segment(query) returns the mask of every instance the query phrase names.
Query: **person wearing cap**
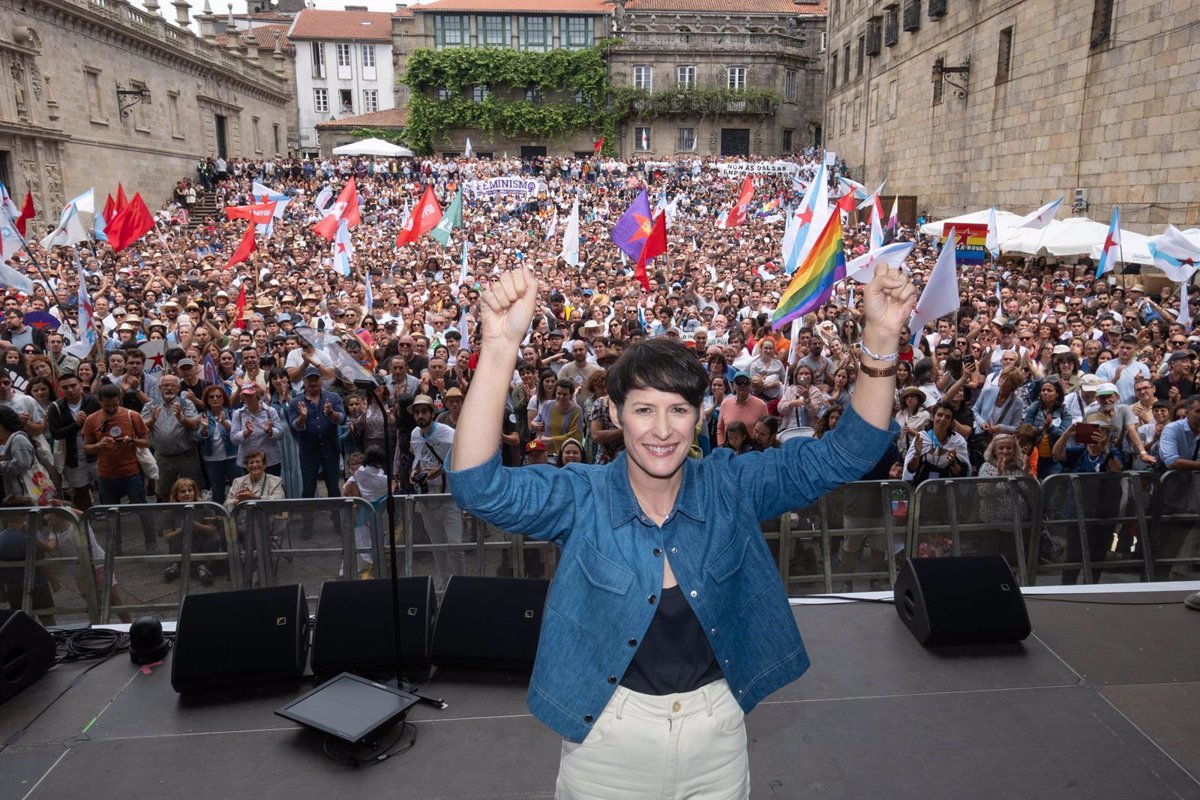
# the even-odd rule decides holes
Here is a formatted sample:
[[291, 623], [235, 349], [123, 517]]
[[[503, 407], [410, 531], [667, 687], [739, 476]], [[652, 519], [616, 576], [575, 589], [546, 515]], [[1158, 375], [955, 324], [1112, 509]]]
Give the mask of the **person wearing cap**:
[[1120, 338], [1116, 351], [1116, 358], [1099, 365], [1095, 373], [1102, 381], [1115, 384], [1118, 390], [1121, 403], [1132, 404], [1137, 399], [1134, 388], [1137, 378], [1150, 378], [1149, 368], [1143, 363], [1136, 359], [1137, 339], [1133, 334], [1126, 333]]
[[[1113, 383], [1101, 383], [1095, 387], [1096, 401], [1084, 418], [1087, 423], [1098, 425], [1107, 437], [1107, 446], [1111, 451], [1121, 454], [1125, 468], [1133, 466], [1131, 454], [1135, 455], [1144, 464], [1153, 464], [1157, 461], [1146, 449], [1137, 432], [1138, 421], [1129, 405], [1119, 402], [1119, 391]], [[1123, 443], [1128, 446], [1123, 448]]]
[[447, 490], [446, 469], [456, 434], [455, 428], [435, 421], [437, 410], [433, 400], [428, 394], [418, 394], [409, 406], [415, 425], [410, 436], [410, 446], [413, 458], [410, 479], [419, 494], [434, 494], [443, 496], [435, 499], [423, 498], [416, 504], [427, 534], [433, 543], [453, 546], [449, 550], [441, 548], [434, 551], [439, 591], [451, 575], [465, 574], [465, 557], [461, 548], [463, 525], [462, 512], [452, 499], [445, 497]]
[[741, 421], [749, 430], [757, 420], [768, 413], [766, 402], [751, 394], [752, 377], [749, 372], [738, 370], [733, 375], [733, 394], [725, 398], [720, 406], [717, 429], [717, 446], [725, 446], [725, 427], [735, 421]]
[[1190, 397], [1196, 393], [1194, 377], [1196, 353], [1191, 350], [1176, 350], [1167, 357], [1167, 374], [1154, 383], [1155, 395], [1157, 399], [1174, 403], [1178, 403]]
[[[610, 412], [624, 433], [625, 451], [609, 464], [508, 468], [500, 465], [501, 416], [516, 353], [537, 304], [537, 278], [527, 269], [504, 272], [481, 301], [482, 337], [480, 356], [451, 458], [450, 487], [456, 500], [473, 515], [507, 531], [558, 544], [564, 552], [546, 604], [548, 610], [529, 687], [529, 710], [562, 737], [557, 798], [670, 796], [749, 797], [749, 763], [744, 718], [760, 700], [804, 674], [809, 662], [772, 556], [757, 522], [816, 501], [822, 493], [868, 472], [898, 432], [891, 419], [895, 387], [896, 342], [914, 304], [916, 291], [901, 271], [880, 264], [874, 280], [863, 289], [865, 329], [858, 387], [837, 428], [821, 441], [790, 440], [781, 447], [732, 458], [729, 450], [718, 450], [706, 460], [688, 459], [710, 375], [682, 343], [660, 336], [630, 346], [608, 374]], [[689, 753], [687, 770], [671, 768], [676, 750]]]
[[539, 439], [534, 439], [527, 443], [525, 450], [525, 466], [548, 464], [548, 449], [545, 442]]
[[238, 386], [238, 395], [242, 405], [233, 411], [230, 438], [237, 448], [236, 464], [244, 470], [246, 453], [261, 452], [266, 455], [265, 469], [268, 474], [282, 477], [282, 462], [281, 441], [284, 435], [283, 423], [274, 408], [263, 402], [263, 390], [254, 380], [243, 380]]
[[[304, 368], [302, 376], [303, 392], [290, 401], [287, 408], [287, 421], [297, 445], [301, 469], [302, 498], [315, 498], [318, 476], [322, 477], [329, 497], [340, 496], [340, 450], [338, 436], [338, 426], [347, 420], [340, 396], [323, 388], [321, 370], [311, 362]], [[311, 538], [312, 520], [310, 515], [305, 515], [301, 538]], [[340, 515], [334, 514], [335, 524]]]

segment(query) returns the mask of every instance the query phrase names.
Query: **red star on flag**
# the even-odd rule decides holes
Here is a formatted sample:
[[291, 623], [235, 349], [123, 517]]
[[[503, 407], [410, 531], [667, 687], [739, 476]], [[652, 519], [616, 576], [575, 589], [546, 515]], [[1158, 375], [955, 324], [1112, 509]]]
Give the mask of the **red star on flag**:
[[813, 219], [813, 213], [812, 209], [805, 207], [799, 212], [798, 217], [801, 224], [808, 225], [812, 223]]
[[638, 223], [638, 232], [631, 239], [631, 241], [644, 240], [649, 236], [652, 225], [650, 218], [641, 215], [636, 213], [632, 214]]
[[1103, 248], [1104, 252], [1109, 250], [1116, 246], [1116, 242], [1111, 234], [1109, 234], [1104, 244]]
[[164, 353], [160, 352], [151, 357], [151, 372], [164, 369]]

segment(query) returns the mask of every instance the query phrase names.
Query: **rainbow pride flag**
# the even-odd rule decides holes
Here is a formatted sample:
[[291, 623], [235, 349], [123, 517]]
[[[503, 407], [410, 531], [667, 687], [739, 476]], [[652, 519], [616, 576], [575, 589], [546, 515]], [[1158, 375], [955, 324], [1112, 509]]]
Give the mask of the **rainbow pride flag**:
[[788, 287], [781, 297], [772, 317], [772, 328], [778, 330], [798, 318], [819, 308], [831, 295], [834, 283], [847, 277], [840, 214], [831, 215], [805, 260], [795, 272]]

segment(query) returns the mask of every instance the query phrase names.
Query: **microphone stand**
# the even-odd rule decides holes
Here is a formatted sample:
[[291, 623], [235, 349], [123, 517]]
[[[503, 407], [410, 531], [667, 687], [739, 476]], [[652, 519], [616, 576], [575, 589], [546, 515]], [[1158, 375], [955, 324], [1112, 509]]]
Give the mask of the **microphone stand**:
[[[394, 447], [392, 454], [385, 453], [384, 469], [387, 486], [386, 507], [388, 518], [387, 532], [389, 540], [388, 548], [391, 574], [393, 633], [395, 656], [394, 670], [395, 674], [394, 684], [396, 688], [415, 697], [418, 701], [443, 710], [449, 706], [443, 699], [422, 694], [417, 686], [404, 677], [402, 665], [400, 600], [395, 530], [395, 499], [393, 489], [393, 469]], [[385, 444], [390, 442], [387, 409], [374, 390], [383, 384], [381, 378], [370, 379], [355, 380], [353, 385], [363, 390], [379, 409], [382, 415]]]

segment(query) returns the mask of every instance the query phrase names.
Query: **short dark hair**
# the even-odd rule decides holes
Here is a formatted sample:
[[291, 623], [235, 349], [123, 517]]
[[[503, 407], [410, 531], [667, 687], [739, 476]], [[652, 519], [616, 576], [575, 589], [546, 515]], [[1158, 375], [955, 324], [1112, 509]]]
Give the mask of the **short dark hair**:
[[111, 399], [116, 399], [120, 400], [122, 396], [122, 391], [120, 387], [115, 384], [103, 384], [96, 393], [99, 400]]
[[24, 430], [24, 426], [17, 412], [6, 406], [0, 406], [0, 426], [12, 433]]
[[1129, 344], [1136, 345], [1138, 341], [1136, 336], [1127, 332], [1126, 334], [1122, 335], [1119, 341], [1122, 344]]
[[682, 396], [688, 404], [698, 409], [709, 385], [709, 374], [682, 341], [659, 337], [640, 341], [627, 349], [609, 371], [606, 382], [608, 393], [613, 403], [620, 409], [631, 391], [638, 389], [653, 389]]

